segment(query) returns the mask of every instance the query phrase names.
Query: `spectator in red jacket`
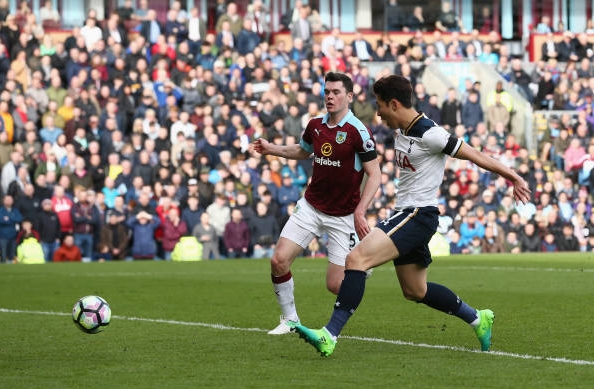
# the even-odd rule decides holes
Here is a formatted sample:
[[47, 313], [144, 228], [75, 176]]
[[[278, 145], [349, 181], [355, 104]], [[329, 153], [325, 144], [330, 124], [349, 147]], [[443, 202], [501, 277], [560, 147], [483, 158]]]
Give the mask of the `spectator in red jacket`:
[[82, 259], [82, 254], [79, 248], [74, 245], [74, 238], [72, 234], [69, 233], [64, 236], [61, 246], [54, 252], [53, 262], [80, 262]]
[[175, 246], [182, 236], [187, 233], [187, 226], [185, 222], [181, 220], [179, 211], [177, 207], [171, 207], [167, 212], [162, 225], [162, 244], [164, 252], [164, 260], [171, 260], [171, 254]]
[[244, 258], [249, 256], [250, 237], [249, 226], [243, 219], [242, 212], [238, 207], [231, 210], [231, 220], [226, 224], [224, 234], [224, 242], [227, 249], [228, 257], [231, 258]]

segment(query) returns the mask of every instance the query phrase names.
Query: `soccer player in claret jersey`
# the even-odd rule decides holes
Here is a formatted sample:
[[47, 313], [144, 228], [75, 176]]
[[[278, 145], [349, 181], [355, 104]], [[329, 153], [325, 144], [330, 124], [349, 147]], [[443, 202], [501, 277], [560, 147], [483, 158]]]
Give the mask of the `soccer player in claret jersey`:
[[[344, 275], [344, 265], [347, 254], [370, 230], [365, 217], [367, 208], [379, 186], [381, 177], [374, 139], [368, 129], [350, 112], [349, 105], [353, 99], [353, 81], [347, 74], [330, 72], [325, 75], [324, 95], [327, 113], [310, 120], [298, 145], [277, 145], [260, 138], [254, 142], [254, 149], [264, 155], [268, 154], [293, 159], [306, 159], [313, 155], [313, 171], [310, 183], [282, 231], [271, 260], [271, 267], [273, 288], [282, 313], [280, 324], [267, 333], [277, 335], [291, 332], [291, 328], [287, 323], [300, 323], [294, 300], [294, 282], [290, 267], [297, 256], [302, 254], [314, 237], [326, 232], [328, 236], [328, 266], [326, 274], [326, 287], [332, 293], [337, 294]], [[367, 178], [362, 190], [361, 186], [365, 174]]]
[[331, 318], [325, 327], [314, 330], [297, 323], [289, 323], [303, 339], [324, 356], [329, 356], [334, 350], [338, 336], [362, 300], [365, 288], [366, 270], [393, 261], [400, 286], [405, 298], [458, 317], [473, 327], [481, 345], [481, 350], [489, 351], [494, 314], [490, 309], [478, 310], [471, 307], [445, 286], [427, 281], [427, 269], [432, 260], [428, 245], [438, 226], [437, 192], [443, 177], [446, 161], [449, 156], [470, 161], [482, 168], [503, 176], [513, 185], [513, 195], [516, 201], [524, 203], [530, 200], [530, 191], [527, 184], [518, 174], [495, 159], [483, 154], [451, 134], [421, 113], [417, 112], [412, 105], [412, 86], [406, 78], [392, 75], [377, 80], [373, 87], [377, 102], [377, 113], [389, 127], [395, 129], [395, 162], [400, 170], [400, 181], [396, 205], [392, 216], [382, 221], [347, 255], [345, 276], [339, 291]]

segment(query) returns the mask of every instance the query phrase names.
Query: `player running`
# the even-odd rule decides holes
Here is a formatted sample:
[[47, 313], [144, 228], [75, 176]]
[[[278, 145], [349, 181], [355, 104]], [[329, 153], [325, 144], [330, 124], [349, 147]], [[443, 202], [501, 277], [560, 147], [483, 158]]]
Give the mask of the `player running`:
[[443, 177], [447, 156], [471, 161], [482, 168], [503, 176], [513, 184], [513, 195], [516, 201], [524, 203], [530, 200], [530, 191], [526, 182], [515, 172], [494, 159], [476, 150], [413, 108], [412, 101], [412, 86], [406, 78], [392, 75], [377, 80], [373, 86], [377, 101], [377, 114], [395, 131], [395, 162], [400, 170], [400, 180], [396, 205], [392, 216], [382, 221], [347, 255], [345, 275], [330, 320], [322, 329], [314, 330], [297, 323], [289, 323], [304, 340], [311, 344], [324, 356], [330, 356], [334, 350], [338, 336], [362, 300], [364, 293], [367, 270], [390, 261], [394, 263], [398, 280], [405, 298], [458, 317], [473, 327], [481, 345], [481, 350], [488, 351], [490, 347], [494, 314], [490, 309], [477, 310], [463, 301], [447, 287], [427, 281], [427, 269], [432, 260], [428, 245], [438, 225], [437, 193]]
[[[261, 154], [301, 160], [313, 157], [313, 171], [311, 181], [282, 231], [271, 260], [272, 281], [275, 294], [282, 313], [280, 324], [267, 333], [277, 335], [289, 333], [291, 329], [287, 322], [300, 323], [294, 300], [294, 282], [290, 267], [296, 257], [302, 254], [314, 237], [328, 233], [328, 266], [326, 274], [326, 287], [332, 293], [337, 294], [344, 276], [345, 259], [348, 253], [370, 230], [365, 217], [367, 208], [380, 184], [381, 174], [374, 140], [371, 133], [354, 115], [348, 107], [353, 98], [353, 82], [348, 75], [329, 71], [325, 77], [324, 95], [327, 114], [311, 119], [303, 133], [299, 143], [292, 145], [275, 145], [261, 138], [254, 141], [254, 149]], [[361, 191], [364, 174], [368, 177]]]

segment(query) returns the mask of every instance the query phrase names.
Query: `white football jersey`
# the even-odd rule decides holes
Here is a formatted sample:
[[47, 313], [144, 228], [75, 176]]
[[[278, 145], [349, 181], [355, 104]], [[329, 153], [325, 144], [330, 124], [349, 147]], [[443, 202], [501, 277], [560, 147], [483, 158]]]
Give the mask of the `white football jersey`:
[[430, 206], [438, 206], [437, 193], [443, 179], [447, 155], [454, 156], [461, 146], [463, 141], [452, 135], [433, 121], [420, 113], [406, 129], [397, 129], [395, 133], [395, 164], [400, 170], [400, 178], [396, 200], [396, 208], [400, 209]]

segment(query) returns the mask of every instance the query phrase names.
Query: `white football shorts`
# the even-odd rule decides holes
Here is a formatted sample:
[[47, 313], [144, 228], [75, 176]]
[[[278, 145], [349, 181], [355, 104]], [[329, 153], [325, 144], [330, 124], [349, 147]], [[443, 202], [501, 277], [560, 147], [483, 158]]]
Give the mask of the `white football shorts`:
[[319, 237], [324, 233], [328, 233], [328, 243], [327, 245], [329, 262], [341, 266], [345, 266], [346, 257], [348, 253], [359, 241], [354, 226], [354, 218], [353, 214], [345, 216], [331, 216], [323, 213], [317, 210], [308, 203], [303, 196], [298, 202], [293, 213], [285, 225], [280, 235], [282, 237], [290, 240], [306, 249], [315, 236]]

